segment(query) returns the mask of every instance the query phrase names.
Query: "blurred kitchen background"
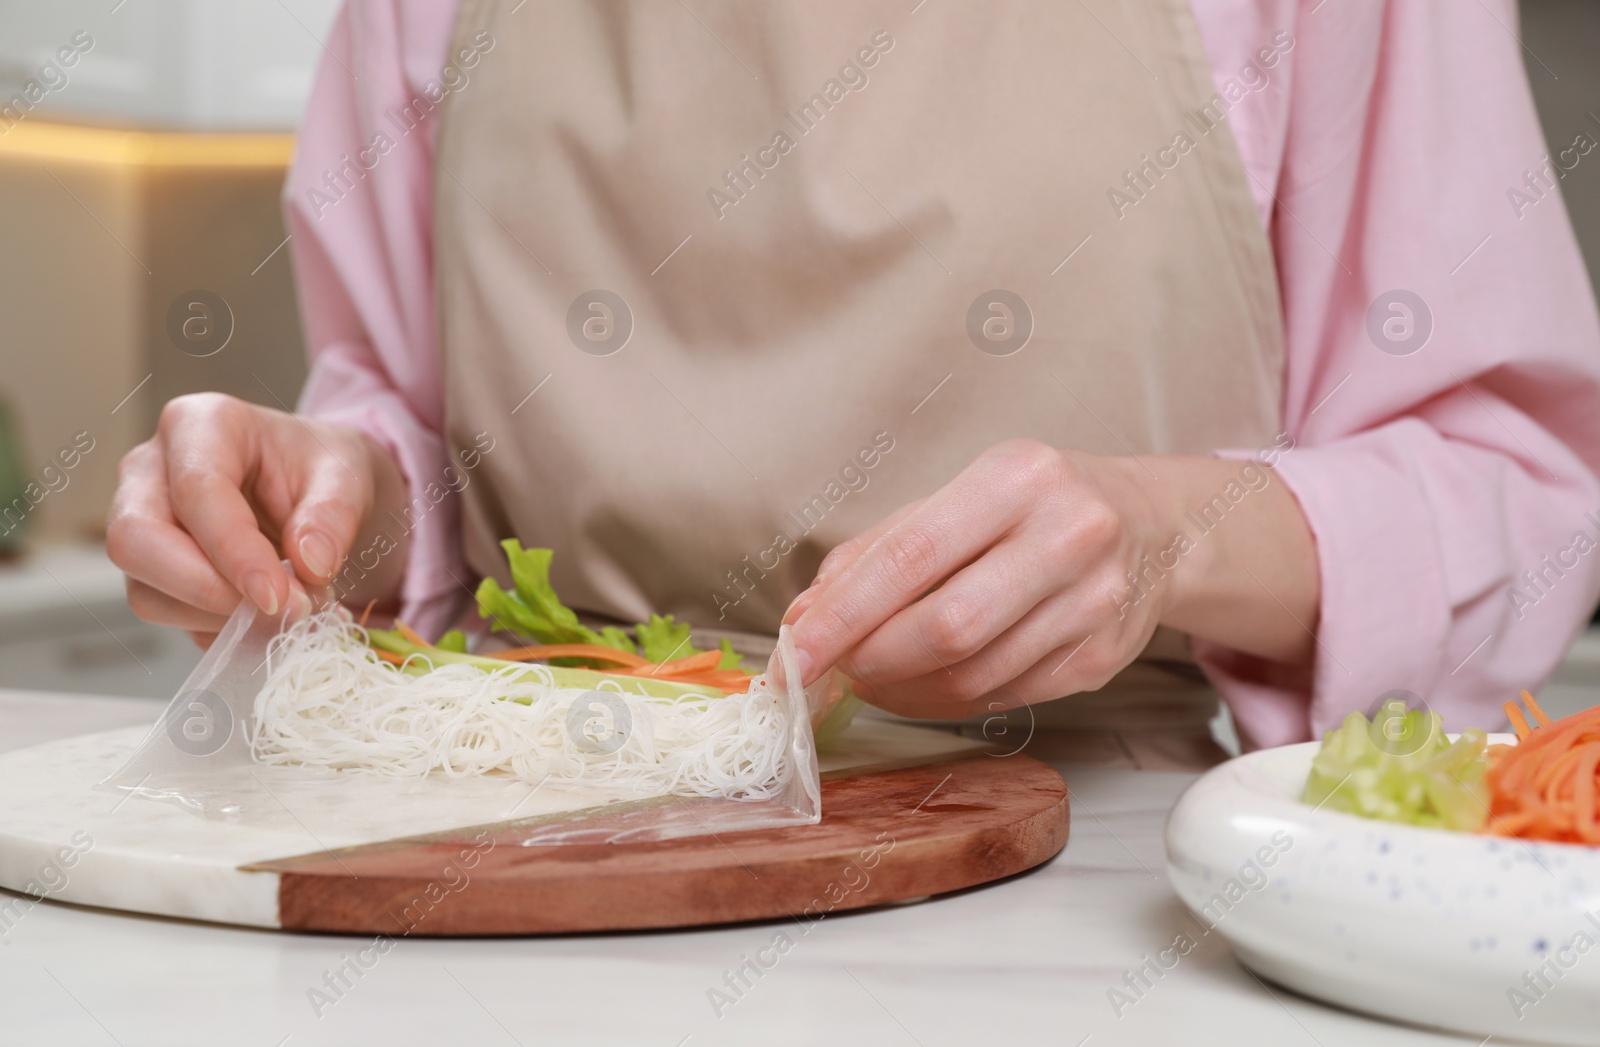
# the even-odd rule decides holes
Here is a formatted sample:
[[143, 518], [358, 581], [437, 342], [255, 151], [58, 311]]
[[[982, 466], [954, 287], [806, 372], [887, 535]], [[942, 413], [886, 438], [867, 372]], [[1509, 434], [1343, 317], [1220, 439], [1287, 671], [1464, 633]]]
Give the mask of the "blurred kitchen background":
[[[136, 621], [125, 605], [122, 576], [106, 559], [100, 538], [120, 456], [152, 432], [162, 403], [183, 392], [218, 389], [261, 404], [288, 407], [297, 399], [305, 368], [279, 198], [297, 124], [338, 0], [0, 0], [0, 687], [170, 697], [199, 657], [187, 636]], [[1600, 0], [1527, 0], [1522, 4], [1524, 53], [1547, 139], [1558, 150], [1583, 131], [1600, 136]], [[1549, 705], [1569, 711], [1600, 700], [1600, 632], [1581, 638], [1544, 697]], [[1600, 270], [1600, 165], [1585, 164], [1561, 183], [1592, 273]], [[30, 481], [48, 492], [29, 512], [4, 514]], [[1460, 17], [1482, 17], [1478, 5], [1463, 5]]]
[[[120, 455], [152, 433], [162, 403], [184, 392], [218, 389], [261, 404], [293, 406], [306, 372], [279, 196], [321, 46], [339, 3], [331, 0], [0, 0], [0, 556], [0, 687], [171, 697], [199, 656], [187, 635], [142, 624], [127, 610], [121, 574], [107, 560], [100, 540]], [[4, 513], [30, 481], [47, 493], [25, 516]], [[92, 444], [67, 470], [58, 455]]]

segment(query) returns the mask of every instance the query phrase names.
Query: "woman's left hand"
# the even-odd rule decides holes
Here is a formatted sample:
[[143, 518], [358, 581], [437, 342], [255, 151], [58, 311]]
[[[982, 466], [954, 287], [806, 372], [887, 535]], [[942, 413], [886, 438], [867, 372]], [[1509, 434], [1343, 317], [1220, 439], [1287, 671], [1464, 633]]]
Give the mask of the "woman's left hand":
[[[1107, 457], [1056, 449], [1029, 439], [992, 446], [941, 490], [904, 508], [827, 555], [813, 584], [788, 610], [805, 682], [836, 663], [871, 703], [906, 715], [951, 719], [1099, 688], [1138, 656], [1161, 623], [1276, 661], [1307, 665], [1313, 650], [1318, 590], [1314, 545], [1298, 505], [1263, 465], [1208, 458]], [[1226, 504], [1214, 527], [1202, 531], [1189, 512], [1223, 489], [1244, 493]]]

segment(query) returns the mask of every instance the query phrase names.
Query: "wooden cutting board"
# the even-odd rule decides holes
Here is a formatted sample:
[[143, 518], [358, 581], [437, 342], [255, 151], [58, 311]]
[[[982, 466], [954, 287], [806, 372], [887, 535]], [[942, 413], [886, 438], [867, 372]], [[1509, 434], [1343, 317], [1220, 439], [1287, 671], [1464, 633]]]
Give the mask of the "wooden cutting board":
[[822, 784], [823, 818], [820, 824], [639, 844], [518, 847], [514, 828], [311, 855], [252, 866], [279, 874], [279, 918], [283, 928], [388, 934], [463, 935], [518, 934], [679, 927], [787, 917], [815, 918], [833, 912], [944, 893], [1010, 876], [1044, 862], [1065, 846], [1068, 830], [1066, 786], [1058, 773], [1029, 757], [979, 757], [833, 779]]
[[680, 927], [777, 918], [817, 919], [828, 913], [924, 897], [987, 883], [1037, 866], [1061, 850], [1068, 836], [1067, 789], [1058, 772], [1030, 757], [979, 752], [919, 728], [876, 724], [845, 766], [824, 775], [821, 824], [642, 843], [527, 845], [528, 825], [510, 821], [360, 846], [307, 847], [305, 838], [203, 819], [175, 807], [93, 791], [90, 785], [117, 767], [143, 733], [137, 729], [85, 736], [0, 756], [0, 793], [9, 799], [0, 816], [0, 886], [60, 901], [281, 929], [385, 935], [510, 935]]

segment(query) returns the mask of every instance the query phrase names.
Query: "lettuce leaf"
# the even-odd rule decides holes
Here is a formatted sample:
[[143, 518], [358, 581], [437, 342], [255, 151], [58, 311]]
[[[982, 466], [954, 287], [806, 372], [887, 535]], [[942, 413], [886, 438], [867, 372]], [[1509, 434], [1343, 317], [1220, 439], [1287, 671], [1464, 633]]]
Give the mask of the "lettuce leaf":
[[[634, 626], [632, 638], [624, 628], [608, 624], [597, 632], [583, 625], [572, 610], [561, 602], [548, 577], [554, 551], [543, 548], [524, 549], [516, 538], [500, 542], [507, 556], [513, 587], [509, 592], [493, 578], [484, 578], [476, 594], [480, 615], [491, 622], [491, 631], [508, 631], [541, 644], [586, 643], [637, 654], [652, 662], [675, 660], [702, 653], [690, 643], [691, 625], [677, 622], [672, 615], [651, 615], [647, 622]], [[742, 660], [725, 638], [720, 647], [723, 655], [718, 668], [743, 668]], [[584, 659], [557, 659], [555, 664], [583, 664]]]
[[598, 642], [605, 646], [612, 647], [628, 653], [637, 653], [636, 645], [624, 629], [614, 625], [606, 625], [600, 630]]
[[484, 579], [477, 594], [480, 615], [490, 620], [492, 631], [513, 631], [547, 644], [572, 643], [603, 643], [600, 635], [580, 624], [575, 613], [561, 603], [549, 580], [549, 568], [553, 553], [550, 549], [524, 549], [516, 539], [507, 539], [500, 544], [506, 552], [514, 588], [508, 593], [492, 578]]
[[652, 614], [648, 621], [635, 627], [634, 631], [638, 641], [640, 655], [651, 662], [662, 662], [691, 656], [697, 652], [690, 643], [691, 625], [676, 623], [673, 616]]

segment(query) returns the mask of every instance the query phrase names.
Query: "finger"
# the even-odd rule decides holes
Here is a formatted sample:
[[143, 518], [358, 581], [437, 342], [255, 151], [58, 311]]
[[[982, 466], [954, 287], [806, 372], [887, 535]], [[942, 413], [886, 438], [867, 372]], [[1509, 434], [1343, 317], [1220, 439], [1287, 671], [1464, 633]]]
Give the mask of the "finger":
[[1079, 592], [1067, 592], [1046, 601], [971, 658], [915, 678], [883, 684], [862, 684], [862, 698], [891, 711], [919, 717], [947, 719], [968, 717], [984, 711], [1047, 700], [1099, 688], [1133, 659], [1149, 637], [1132, 636], [1106, 624], [1103, 616]]
[[323, 586], [333, 579], [348, 556], [373, 500], [372, 482], [352, 472], [341, 460], [330, 453], [316, 457], [305, 480], [303, 490], [283, 529], [283, 547], [299, 579], [311, 586]]
[[1063, 662], [1073, 661], [1087, 646], [1091, 636], [1049, 650], [999, 685], [986, 690], [964, 683], [966, 679], [990, 674], [988, 670], [964, 670], [954, 684], [946, 674], [936, 673], [914, 680], [875, 686], [862, 684], [857, 692], [867, 703], [897, 714], [922, 719], [957, 720], [1063, 697], [1076, 692], [1059, 680], [1058, 670]]
[[217, 632], [227, 623], [227, 616], [208, 612], [182, 601], [146, 584], [130, 578], [127, 583], [127, 596], [130, 607], [141, 620], [155, 624], [180, 628], [192, 631]]
[[[868, 546], [861, 555], [823, 588], [794, 626], [799, 661], [807, 684], [899, 610], [975, 558], [1020, 521], [1029, 500], [1048, 483], [1059, 483], [1060, 459], [1041, 445], [1020, 444], [987, 453]], [[1058, 471], [1053, 477], [1044, 475], [1050, 467]]]
[[1053, 649], [1037, 662], [1001, 687], [981, 698], [984, 703], [1003, 696], [1009, 701], [999, 707], [1009, 707], [1018, 702], [1030, 704], [1101, 689], [1133, 661], [1149, 639], [1148, 631], [1141, 641], [1132, 643], [1105, 630], [1098, 630], [1081, 638]]
[[275, 615], [283, 608], [291, 589], [280, 564], [278, 551], [261, 532], [255, 513], [241, 490], [245, 478], [258, 467], [256, 420], [244, 413], [252, 409], [234, 401], [219, 401], [215, 406], [162, 414], [163, 438], [167, 453], [167, 478], [173, 514], [228, 583], [248, 597], [264, 614]]
[[781, 620], [782, 624], [789, 625], [798, 620], [812, 604], [820, 591], [820, 583], [813, 583], [813, 585], [800, 593], [791, 604]]
[[1019, 533], [1001, 541], [976, 561], [963, 568], [932, 593], [902, 609], [839, 660], [839, 668], [852, 678], [871, 684], [896, 682], [928, 674], [973, 657], [1047, 598], [1070, 584], [1083, 565], [1051, 562], [1037, 542]]
[[176, 525], [171, 512], [164, 457], [159, 445], [153, 442], [138, 446], [124, 458], [119, 469], [119, 483], [107, 520], [107, 555], [127, 576], [204, 611], [219, 615], [229, 615], [240, 599], [240, 593], [221, 576], [189, 535]]
[[203, 650], [208, 650], [216, 640], [218, 634], [214, 632], [196, 631], [190, 631], [189, 634], [194, 643]]
[[815, 584], [824, 583], [835, 577], [857, 559], [874, 542], [903, 520], [928, 500], [926, 496], [905, 504], [860, 534], [840, 544], [830, 551], [820, 564], [815, 577]]
[[811, 606], [823, 585], [840, 571], [855, 561], [870, 544], [926, 501], [925, 496], [902, 506], [867, 530], [833, 548], [824, 558], [819, 567], [813, 584], [796, 597], [782, 618], [782, 624], [792, 624]]

